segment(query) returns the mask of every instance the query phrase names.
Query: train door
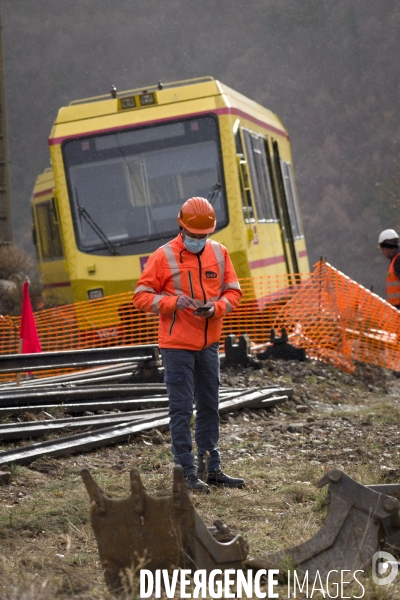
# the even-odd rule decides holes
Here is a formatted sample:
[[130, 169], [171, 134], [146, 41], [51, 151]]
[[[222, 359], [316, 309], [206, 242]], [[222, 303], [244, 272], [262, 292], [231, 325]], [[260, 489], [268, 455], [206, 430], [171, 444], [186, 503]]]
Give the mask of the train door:
[[302, 236], [300, 220], [294, 186], [293, 176], [290, 163], [283, 161], [280, 157], [278, 142], [272, 139], [273, 164], [273, 168], [275, 180], [275, 187], [277, 202], [280, 208], [282, 228], [284, 233], [285, 240], [291, 260], [292, 268], [292, 272], [296, 274], [300, 272], [298, 262], [295, 240]]
[[[244, 218], [248, 231], [251, 244], [248, 250], [249, 266], [253, 275], [269, 274], [269, 268], [273, 268], [275, 272], [290, 273], [294, 270], [289, 246], [286, 241], [282, 208], [277, 192], [273, 166], [267, 141], [264, 135], [243, 127], [237, 135], [237, 151], [241, 160], [242, 197]], [[263, 272], [258, 270], [263, 268]]]
[[[62, 296], [65, 292], [58, 298], [59, 294], [56, 288], [70, 288], [68, 274], [66, 270], [62, 245], [60, 228], [57, 210], [54, 198], [50, 197], [47, 199], [34, 202], [32, 206], [34, 217], [34, 241], [40, 265], [40, 270], [47, 299], [62, 300]], [[70, 291], [68, 291], [66, 300], [70, 302], [73, 301]]]
[[38, 226], [38, 232], [39, 234], [37, 240], [40, 250], [39, 250], [41, 258], [44, 261], [62, 259], [63, 255], [59, 225], [53, 198], [37, 203], [33, 206], [36, 213], [36, 219]]

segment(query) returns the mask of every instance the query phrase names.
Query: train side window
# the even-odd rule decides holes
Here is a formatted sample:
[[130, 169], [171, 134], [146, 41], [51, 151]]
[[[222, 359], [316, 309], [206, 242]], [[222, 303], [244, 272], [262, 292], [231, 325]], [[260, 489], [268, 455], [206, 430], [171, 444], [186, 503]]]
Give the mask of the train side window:
[[241, 191], [243, 215], [245, 223], [250, 223], [255, 222], [253, 206], [251, 196], [250, 185], [246, 161], [243, 152], [243, 148], [239, 130], [235, 131], [235, 137], [237, 156], [239, 172]]
[[289, 215], [292, 229], [293, 238], [296, 239], [303, 237], [297, 197], [293, 174], [291, 166], [288, 162], [281, 160], [281, 163], [283, 179], [287, 201]]
[[251, 179], [253, 194], [257, 212], [258, 222], [276, 221], [277, 217], [266, 153], [265, 142], [265, 138], [261, 135], [243, 128], [242, 129]]
[[38, 231], [37, 231], [43, 260], [49, 260], [63, 258], [61, 239], [59, 225], [57, 221], [56, 209], [53, 198], [52, 200], [39, 203], [36, 206], [36, 210], [38, 226]]

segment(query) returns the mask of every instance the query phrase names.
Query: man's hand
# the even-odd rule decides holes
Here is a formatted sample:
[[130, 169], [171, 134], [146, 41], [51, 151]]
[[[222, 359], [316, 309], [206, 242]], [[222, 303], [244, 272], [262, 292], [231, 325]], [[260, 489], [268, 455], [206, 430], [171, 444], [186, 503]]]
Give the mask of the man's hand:
[[208, 318], [212, 317], [215, 312], [215, 307], [213, 303], [212, 302], [208, 302], [203, 306], [199, 307], [194, 313], [195, 316], [199, 316], [204, 318]]
[[188, 296], [182, 295], [180, 295], [177, 300], [176, 307], [179, 310], [183, 310], [187, 308], [191, 308], [196, 309], [197, 307], [196, 303], [194, 299]]

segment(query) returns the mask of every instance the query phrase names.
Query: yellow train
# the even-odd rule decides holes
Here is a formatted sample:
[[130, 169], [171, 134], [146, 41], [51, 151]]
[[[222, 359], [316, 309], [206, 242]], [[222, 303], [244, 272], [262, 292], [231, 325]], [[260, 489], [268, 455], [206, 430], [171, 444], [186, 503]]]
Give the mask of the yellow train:
[[310, 272], [294, 178], [289, 136], [278, 117], [267, 109], [210, 77], [205, 77], [119, 92], [113, 87], [109, 95], [75, 101], [60, 109], [50, 135], [49, 144], [52, 167], [38, 177], [32, 196], [34, 235], [39, 267], [46, 293], [59, 303], [94, 299], [115, 293], [133, 290], [148, 257], [155, 249], [177, 235], [177, 211], [189, 196], [204, 196], [213, 203], [217, 217], [217, 228], [212, 238], [227, 246], [239, 278], [288, 273], [298, 274]]

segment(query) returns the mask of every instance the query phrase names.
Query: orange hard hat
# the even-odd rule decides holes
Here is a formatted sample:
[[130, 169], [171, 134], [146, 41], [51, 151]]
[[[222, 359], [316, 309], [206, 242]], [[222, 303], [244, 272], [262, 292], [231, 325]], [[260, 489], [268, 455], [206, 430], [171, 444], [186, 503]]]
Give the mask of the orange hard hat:
[[210, 203], [205, 198], [199, 197], [192, 197], [184, 203], [178, 215], [178, 221], [179, 225], [191, 233], [198, 234], [208, 234], [213, 233], [216, 227], [216, 218], [214, 209]]

